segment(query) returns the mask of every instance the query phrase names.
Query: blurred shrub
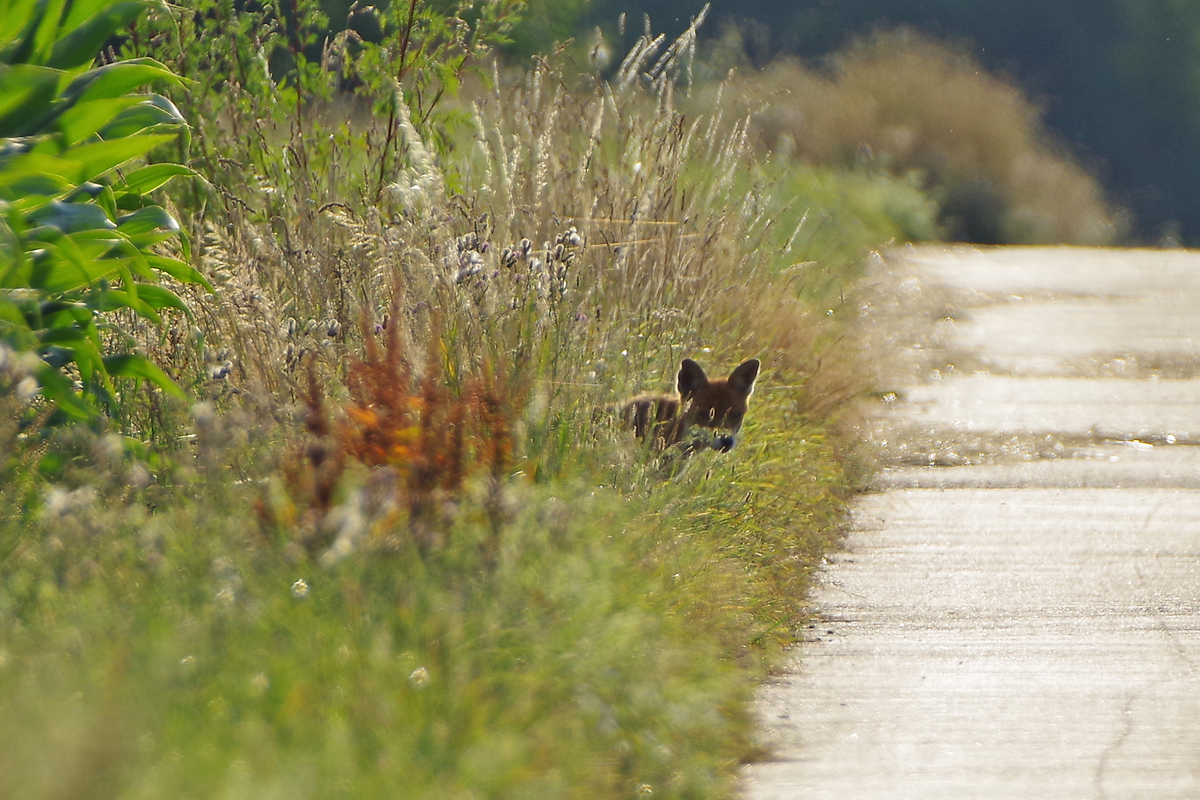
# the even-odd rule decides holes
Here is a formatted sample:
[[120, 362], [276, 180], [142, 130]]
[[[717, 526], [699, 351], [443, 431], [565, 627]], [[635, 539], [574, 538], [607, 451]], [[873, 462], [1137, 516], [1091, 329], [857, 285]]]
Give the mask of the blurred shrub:
[[792, 61], [779, 61], [757, 75], [743, 79], [737, 88], [752, 102], [765, 104], [766, 110], [756, 117], [761, 137], [769, 146], [809, 162], [842, 165], [868, 164], [903, 176], [915, 172], [941, 205], [941, 222], [951, 237], [984, 243], [1065, 243], [1098, 245], [1112, 243], [1120, 232], [1116, 217], [1103, 198], [1101, 187], [1045, 130], [1039, 109], [1013, 85], [985, 71], [972, 57], [933, 39], [905, 29], [859, 40], [832, 60], [828, 76]]

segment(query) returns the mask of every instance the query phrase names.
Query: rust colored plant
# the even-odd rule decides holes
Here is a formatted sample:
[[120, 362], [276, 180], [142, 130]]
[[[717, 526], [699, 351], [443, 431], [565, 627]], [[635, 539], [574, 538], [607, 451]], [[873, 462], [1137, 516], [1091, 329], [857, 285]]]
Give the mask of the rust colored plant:
[[[409, 539], [424, 553], [446, 544], [448, 527], [463, 502], [469, 479], [479, 475], [487, 483], [484, 507], [491, 524], [487, 549], [492, 552], [498, 541], [502, 520], [500, 493], [512, 460], [512, 413], [518, 404], [486, 364], [453, 382], [446, 366], [447, 344], [434, 323], [427, 359], [419, 373], [407, 357], [397, 324], [384, 324], [375, 331], [364, 331], [364, 355], [350, 364], [346, 379], [348, 398], [336, 420], [331, 419], [315, 368], [310, 367], [307, 391], [303, 393], [307, 439], [302, 454], [282, 470], [292, 502], [305, 505], [299, 540], [312, 556], [330, 547], [346, 525], [339, 520], [337, 491], [348, 465], [358, 463], [376, 474], [368, 484], [389, 494], [385, 502], [367, 503], [372, 508], [398, 508]], [[395, 541], [395, 525], [388, 525], [387, 538]]]

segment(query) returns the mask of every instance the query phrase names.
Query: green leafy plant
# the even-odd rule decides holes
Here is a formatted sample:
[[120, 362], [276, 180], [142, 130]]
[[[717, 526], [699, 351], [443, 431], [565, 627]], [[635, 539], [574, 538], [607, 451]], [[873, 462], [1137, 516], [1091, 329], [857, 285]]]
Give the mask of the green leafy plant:
[[193, 173], [182, 164], [158, 163], [123, 172], [118, 168], [185, 133], [186, 123], [170, 100], [161, 95], [134, 93], [148, 82], [179, 86], [182, 81], [157, 61], [143, 58], [92, 66], [104, 43], [143, 12], [145, 2], [112, 1], [15, 0], [0, 21], [0, 339], [18, 351], [35, 353], [40, 361], [35, 373], [42, 397], [57, 406], [56, 419], [93, 420], [103, 413], [120, 414], [114, 376], [147, 380], [168, 393], [183, 398], [183, 390], [159, 367], [130, 348], [117, 323], [122, 312], [158, 323], [165, 308], [189, 312], [180, 295], [163, 285], [163, 277], [210, 288], [201, 274], [182, 259], [160, 253], [157, 245], [177, 238], [184, 259], [189, 251], [176, 219], [148, 195], [172, 178]]
[[[448, 107], [471, 75], [486, 81], [485, 58], [504, 43], [526, 0], [498, 0], [481, 4], [408, 0], [376, 6], [355, 3], [343, 19], [329, 20], [316, 0], [279, 0], [242, 6], [216, 0], [200, 0], [183, 11], [162, 8], [141, 20], [123, 48], [126, 55], [155, 57], [191, 82], [179, 102], [197, 127], [195, 163], [217, 189], [211, 198], [194, 200], [196, 224], [201, 224], [211, 206], [223, 215], [222, 200], [237, 195], [238, 205], [255, 215], [286, 217], [277, 198], [296, 193], [320, 206], [356, 193], [364, 205], [378, 205], [409, 158], [408, 142], [414, 129], [437, 154], [448, 151], [453, 133], [470, 121], [463, 109]], [[388, 118], [380, 141], [372, 140], [357, 121], [370, 113]], [[262, 178], [253, 186], [240, 185], [249, 169]], [[214, 107], [223, 109], [220, 116], [201, 113]], [[226, 145], [219, 153], [210, 148], [218, 140]], [[370, 152], [369, 159], [343, 156]], [[274, 157], [281, 147], [287, 160]], [[285, 145], [284, 136], [298, 135]], [[232, 176], [221, 174], [233, 165]]]

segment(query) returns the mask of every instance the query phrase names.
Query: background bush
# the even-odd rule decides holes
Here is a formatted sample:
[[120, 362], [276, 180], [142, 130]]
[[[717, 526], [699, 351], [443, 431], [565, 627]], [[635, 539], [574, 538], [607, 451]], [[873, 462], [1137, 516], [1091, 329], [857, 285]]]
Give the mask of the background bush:
[[[1061, 141], [1066, 142], [1093, 174], [1099, 175], [1118, 204], [1134, 213], [1134, 233], [1144, 241], [1195, 241], [1200, 232], [1200, 200], [1194, 190], [1200, 169], [1200, 5], [1176, 0], [1070, 0], [1054, 3], [965, 3], [958, 0], [845, 0], [835, 3], [790, 3], [777, 0], [751, 0], [715, 8], [707, 35], [717, 37], [724, 23], [740, 26], [755, 65], [761, 67], [777, 56], [791, 56], [817, 63], [871, 32], [910, 26], [947, 42], [964, 43], [988, 70], [1007, 75], [1043, 108], [1047, 125]], [[647, 12], [668, 35], [683, 28], [700, 4], [679, 0], [597, 0], [591, 22], [614, 32], [619, 13], [637, 21]]]
[[974, 58], [912, 31], [899, 31], [861, 40], [836, 56], [827, 74], [790, 61], [775, 62], [760, 75], [748, 72], [738, 90], [766, 110], [755, 117], [760, 134], [770, 147], [810, 163], [875, 168], [899, 176], [911, 176], [937, 200], [943, 232], [954, 239], [986, 243], [1064, 243], [1094, 245], [1111, 244], [1122, 231], [1098, 184], [1043, 127], [1040, 111], [1014, 86], [988, 74]]

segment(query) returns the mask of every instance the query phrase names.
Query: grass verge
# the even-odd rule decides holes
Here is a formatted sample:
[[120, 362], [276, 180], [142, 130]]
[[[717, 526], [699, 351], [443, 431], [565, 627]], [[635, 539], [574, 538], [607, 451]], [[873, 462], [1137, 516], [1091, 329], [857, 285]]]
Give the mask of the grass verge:
[[[793, 170], [756, 157], [744, 121], [681, 113], [672, 99], [681, 45], [656, 65], [646, 40], [610, 82], [574, 86], [549, 65], [464, 98], [455, 146], [434, 150], [398, 95], [387, 123], [344, 101], [281, 104], [228, 82], [223, 116], [196, 118], [202, 193], [176, 197], [216, 296], [191, 296], [196, 322], [180, 321], [164, 335], [130, 326], [144, 350], [203, 395], [188, 414], [152, 394], [128, 415], [123, 435], [151, 440], [131, 458], [114, 432], [65, 431], [42, 443], [17, 427], [0, 430], [0, 797], [296, 796], [301, 797], [729, 797], [735, 767], [750, 753], [751, 691], [802, 618], [805, 577], [834, 540], [852, 478], [837, 444], [836, 418], [859, 389], [851, 357], [839, 347], [848, 284], [866, 248], [933, 227], [931, 207], [912, 186], [891, 179]], [[681, 357], [694, 356], [715, 374], [754, 354], [765, 361], [742, 446], [732, 455], [661, 461], [596, 413], [636, 389], [668, 387]], [[0, 376], [14, 420], [35, 410], [12, 358]], [[181, 107], [215, 107], [210, 96], [181, 98]]]

